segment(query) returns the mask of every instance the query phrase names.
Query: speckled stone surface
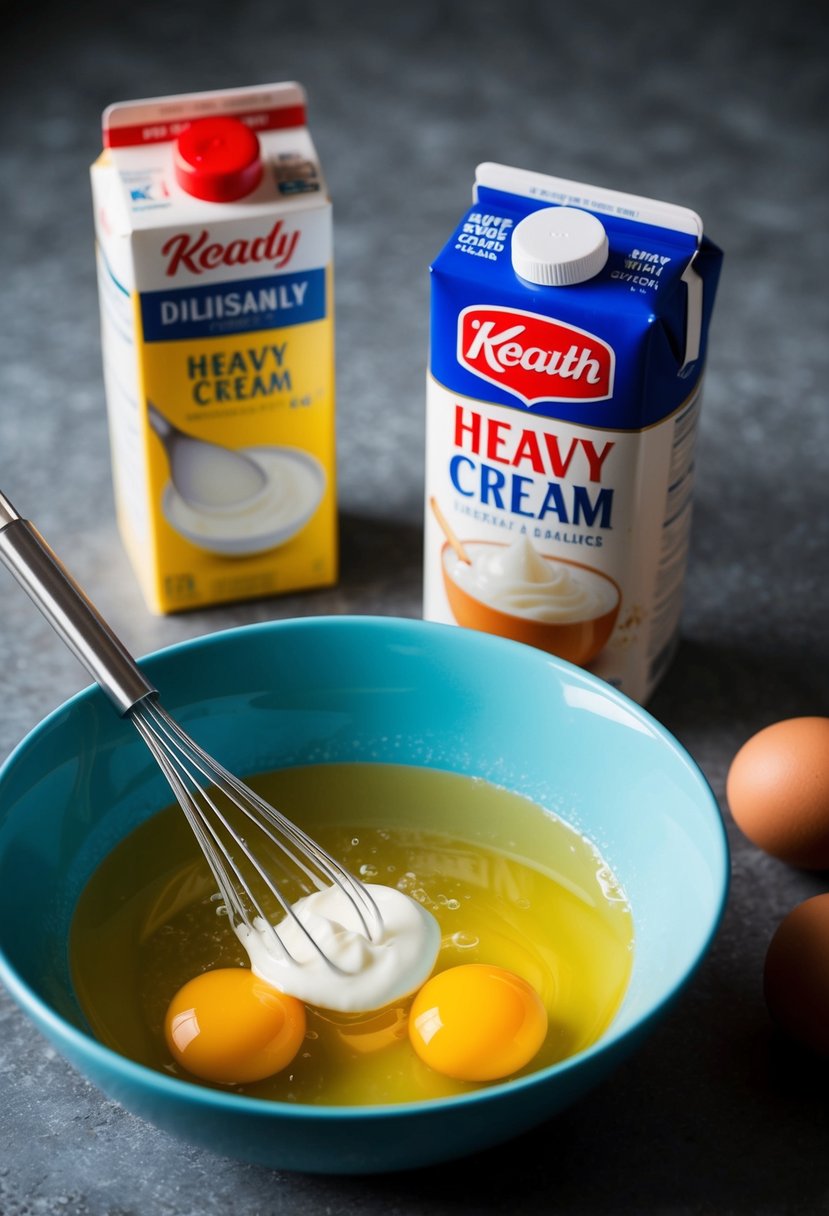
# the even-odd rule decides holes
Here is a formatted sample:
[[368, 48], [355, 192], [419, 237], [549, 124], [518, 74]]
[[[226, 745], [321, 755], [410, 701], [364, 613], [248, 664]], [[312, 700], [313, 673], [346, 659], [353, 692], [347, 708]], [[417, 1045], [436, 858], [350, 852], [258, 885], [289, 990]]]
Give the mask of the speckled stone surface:
[[[727, 764], [744, 738], [776, 718], [829, 711], [829, 537], [827, 487], [829, 351], [826, 28], [821, 6], [797, 0], [773, 10], [747, 3], [639, 4], [421, 1], [412, 6], [187, 0], [176, 5], [23, 5], [4, 28], [0, 162], [0, 488], [40, 527], [130, 647], [139, 653], [229, 625], [291, 615], [351, 612], [419, 616], [424, 375], [429, 264], [469, 197], [474, 165], [487, 158], [685, 203], [697, 209], [727, 256], [714, 323], [699, 451], [695, 519], [682, 648], [649, 708], [694, 754], [722, 802]], [[161, 620], [147, 614], [115, 531], [100, 365], [87, 167], [98, 151], [100, 110], [112, 100], [292, 78], [307, 85], [313, 130], [335, 198], [342, 580], [331, 590]], [[366, 1179], [293, 1176], [218, 1158], [175, 1142], [104, 1098], [50, 1050], [5, 993], [0, 993], [0, 1214], [156, 1215], [501, 1213], [811, 1216], [829, 1211], [829, 1070], [788, 1050], [772, 1034], [760, 992], [763, 955], [778, 920], [802, 898], [829, 888], [829, 876], [797, 873], [757, 853], [732, 826], [725, 810], [734, 857], [732, 894], [722, 930], [689, 991], [636, 1058], [564, 1116], [484, 1157], [411, 1174]], [[9, 578], [0, 571], [0, 755], [86, 679]]]

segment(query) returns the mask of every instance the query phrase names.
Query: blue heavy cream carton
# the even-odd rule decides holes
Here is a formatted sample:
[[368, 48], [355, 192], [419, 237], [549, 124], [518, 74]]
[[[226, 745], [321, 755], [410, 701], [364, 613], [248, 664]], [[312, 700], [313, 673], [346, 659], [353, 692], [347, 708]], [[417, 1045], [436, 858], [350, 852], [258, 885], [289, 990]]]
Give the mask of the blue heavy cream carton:
[[331, 201], [307, 124], [305, 92], [295, 81], [115, 103], [103, 113], [103, 152], [92, 167], [103, 360], [116, 504], [120, 529], [150, 609], [166, 612], [330, 584], [337, 574], [337, 522], [335, 490], [334, 356]]
[[432, 266], [431, 354], [428, 384], [424, 617], [526, 642], [587, 668], [638, 701], [645, 701], [668, 666], [677, 642], [691, 525], [695, 441], [708, 330], [723, 254], [704, 234], [700, 217], [683, 207], [492, 163], [477, 169], [473, 204]]

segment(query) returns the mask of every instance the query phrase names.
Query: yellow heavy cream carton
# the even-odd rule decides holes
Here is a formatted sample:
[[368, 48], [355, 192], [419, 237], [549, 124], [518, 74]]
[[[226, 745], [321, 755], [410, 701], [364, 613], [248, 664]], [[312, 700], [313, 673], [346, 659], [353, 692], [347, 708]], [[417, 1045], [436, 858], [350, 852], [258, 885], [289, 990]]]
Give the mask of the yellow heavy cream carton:
[[108, 107], [103, 116], [104, 151], [92, 168], [105, 386], [119, 527], [150, 610], [162, 613], [329, 584], [337, 578], [331, 203], [306, 123], [305, 93], [295, 82], [120, 103]]

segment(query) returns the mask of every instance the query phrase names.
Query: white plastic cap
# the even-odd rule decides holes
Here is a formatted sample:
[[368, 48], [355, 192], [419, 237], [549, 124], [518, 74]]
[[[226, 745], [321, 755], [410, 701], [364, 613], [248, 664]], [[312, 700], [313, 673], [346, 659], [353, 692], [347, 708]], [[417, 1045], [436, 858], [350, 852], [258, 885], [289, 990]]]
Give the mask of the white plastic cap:
[[592, 278], [604, 267], [608, 256], [607, 234], [601, 222], [589, 212], [571, 207], [555, 206], [535, 211], [518, 223], [512, 237], [512, 264], [516, 273], [529, 282], [549, 286], [572, 285]]

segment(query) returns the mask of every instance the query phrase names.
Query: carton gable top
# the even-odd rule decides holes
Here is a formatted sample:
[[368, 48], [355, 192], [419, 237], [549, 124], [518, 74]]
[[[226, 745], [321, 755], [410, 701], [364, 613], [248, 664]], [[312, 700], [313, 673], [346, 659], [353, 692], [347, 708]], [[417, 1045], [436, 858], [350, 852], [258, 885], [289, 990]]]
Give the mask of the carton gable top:
[[192, 122], [199, 118], [218, 116], [235, 117], [257, 132], [306, 126], [306, 94], [297, 82], [286, 82], [265, 86], [211, 91], [114, 103], [105, 109], [102, 119], [103, 145], [108, 148], [132, 147], [172, 141]]

